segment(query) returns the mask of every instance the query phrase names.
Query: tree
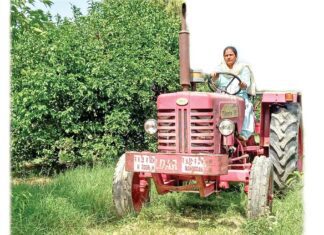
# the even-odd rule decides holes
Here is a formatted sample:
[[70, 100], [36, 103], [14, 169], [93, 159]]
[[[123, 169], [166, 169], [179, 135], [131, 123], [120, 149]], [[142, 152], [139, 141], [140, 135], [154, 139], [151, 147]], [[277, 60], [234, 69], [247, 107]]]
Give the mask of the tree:
[[38, 164], [47, 170], [63, 165], [67, 166], [102, 161], [110, 161], [116, 158], [126, 150], [143, 150], [152, 145], [151, 139], [144, 135], [143, 124], [146, 119], [155, 116], [155, 100], [158, 93], [178, 90], [178, 32], [180, 28], [180, 19], [165, 10], [165, 6], [157, 2], [141, 0], [107, 0], [102, 3], [94, 2], [90, 4], [88, 15], [83, 16], [76, 10], [74, 20], [59, 19], [50, 26], [44, 27], [42, 33], [19, 29], [15, 43], [12, 48], [12, 162], [14, 171], [20, 171], [25, 166]]
[[[34, 0], [11, 0], [11, 24], [12, 40], [15, 41], [18, 33], [27, 30], [31, 30], [35, 32], [42, 32], [42, 27], [49, 22], [48, 16], [42, 10], [38, 9], [32, 9], [32, 7], [36, 1]], [[52, 4], [52, 0], [38, 0], [46, 6], [50, 7]]]

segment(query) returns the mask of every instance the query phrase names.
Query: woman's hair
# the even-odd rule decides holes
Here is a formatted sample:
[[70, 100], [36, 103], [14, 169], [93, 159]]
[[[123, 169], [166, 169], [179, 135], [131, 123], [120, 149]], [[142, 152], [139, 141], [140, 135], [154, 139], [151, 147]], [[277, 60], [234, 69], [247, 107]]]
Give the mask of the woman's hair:
[[235, 47], [231, 46], [227, 46], [223, 51], [223, 56], [224, 56], [227, 49], [231, 49], [237, 58], [237, 51]]

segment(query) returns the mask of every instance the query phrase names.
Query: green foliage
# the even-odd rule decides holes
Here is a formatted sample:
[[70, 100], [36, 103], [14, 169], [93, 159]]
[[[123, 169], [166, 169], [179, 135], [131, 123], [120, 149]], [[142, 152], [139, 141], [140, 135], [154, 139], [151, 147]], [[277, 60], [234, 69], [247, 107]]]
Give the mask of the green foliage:
[[186, 1], [184, 0], [152, 0], [154, 1], [163, 5], [164, 5], [167, 12], [175, 16], [180, 16], [181, 14], [181, 5]]
[[[32, 9], [32, 7], [36, 1], [34, 0], [11, 0], [11, 24], [12, 40], [15, 41], [19, 34], [25, 31], [29, 31], [33, 33], [43, 33], [42, 29], [45, 25], [49, 23], [48, 16], [42, 10], [36, 9]], [[37, 0], [41, 3], [48, 7], [52, 5], [52, 0]]]
[[53, 169], [62, 164], [69, 166], [100, 161], [111, 161], [127, 150], [141, 150], [155, 147], [151, 145], [152, 138], [145, 137], [143, 126], [145, 119], [155, 116], [155, 103], [158, 93], [178, 90], [178, 34], [180, 26], [179, 19], [165, 10], [165, 5], [157, 2], [141, 0], [108, 0], [103, 3], [90, 3], [88, 15], [82, 16], [77, 8], [73, 7], [74, 21], [58, 17], [55, 22], [49, 21], [43, 27], [42, 32], [19, 29], [12, 43], [12, 123], [11, 127], [12, 139], [12, 164], [15, 172], [22, 172], [26, 165], [39, 164], [43, 169]]
[[255, 115], [256, 121], [258, 121], [259, 123], [260, 119], [261, 111], [262, 95], [260, 94], [258, 94], [252, 98], [253, 108], [254, 106], [255, 111]]

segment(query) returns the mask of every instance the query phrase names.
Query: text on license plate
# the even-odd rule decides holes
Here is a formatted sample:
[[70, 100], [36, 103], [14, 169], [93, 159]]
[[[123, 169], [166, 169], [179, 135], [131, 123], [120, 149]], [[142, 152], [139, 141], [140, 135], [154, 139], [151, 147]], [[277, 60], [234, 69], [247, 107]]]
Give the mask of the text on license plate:
[[[194, 172], [199, 173], [203, 173], [206, 166], [205, 158], [201, 157], [183, 156], [181, 158], [175, 159], [163, 158], [152, 155], [136, 154], [134, 156], [134, 171], [147, 172], [155, 172], [160, 171], [177, 172], [192, 173]], [[180, 161], [180, 163], [177, 162]]]

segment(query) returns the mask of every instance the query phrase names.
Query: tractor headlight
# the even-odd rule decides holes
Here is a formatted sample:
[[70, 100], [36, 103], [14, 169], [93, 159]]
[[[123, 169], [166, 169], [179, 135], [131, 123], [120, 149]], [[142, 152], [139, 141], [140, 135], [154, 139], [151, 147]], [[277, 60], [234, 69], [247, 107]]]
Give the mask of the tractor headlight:
[[149, 119], [145, 122], [144, 127], [145, 131], [149, 134], [155, 134], [157, 131], [157, 121], [154, 119]]
[[218, 128], [221, 134], [225, 136], [227, 136], [233, 133], [235, 128], [234, 122], [228, 119], [225, 119], [223, 120], [219, 123]]

